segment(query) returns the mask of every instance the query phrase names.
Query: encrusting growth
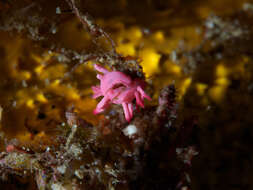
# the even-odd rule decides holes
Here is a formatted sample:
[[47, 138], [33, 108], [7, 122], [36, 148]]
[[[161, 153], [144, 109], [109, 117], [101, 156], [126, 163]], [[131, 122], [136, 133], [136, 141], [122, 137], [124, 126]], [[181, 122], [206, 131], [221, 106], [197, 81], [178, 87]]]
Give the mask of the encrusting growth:
[[93, 113], [97, 114], [104, 111], [111, 103], [118, 104], [122, 104], [124, 112], [125, 118], [129, 123], [133, 116], [133, 100], [136, 99], [136, 107], [141, 106], [140, 107], [144, 108], [144, 98], [151, 100], [151, 99], [143, 90], [146, 84], [144, 80], [138, 79], [133, 79], [125, 74], [121, 72], [117, 71], [109, 71], [103, 67], [96, 64], [95, 63], [94, 68], [100, 72], [104, 75], [98, 74], [97, 73], [97, 77], [100, 81], [100, 85], [91, 87], [94, 93], [93, 98], [98, 98], [96, 97], [104, 96], [102, 100], [98, 104], [96, 108]]

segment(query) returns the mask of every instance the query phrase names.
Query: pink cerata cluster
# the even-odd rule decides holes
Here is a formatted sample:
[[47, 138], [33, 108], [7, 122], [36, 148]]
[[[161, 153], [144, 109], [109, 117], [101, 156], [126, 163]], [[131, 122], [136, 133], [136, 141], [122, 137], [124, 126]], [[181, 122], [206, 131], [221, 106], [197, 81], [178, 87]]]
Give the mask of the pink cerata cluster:
[[117, 71], [109, 71], [103, 67], [99, 65], [95, 64], [94, 67], [97, 71], [103, 74], [97, 74], [97, 77], [100, 81], [100, 85], [94, 86], [93, 85], [92, 89], [94, 93], [93, 97], [94, 99], [101, 96], [104, 96], [102, 100], [98, 103], [93, 113], [97, 114], [104, 111], [108, 107], [109, 107], [111, 103], [118, 104], [122, 104], [124, 112], [125, 118], [129, 123], [133, 116], [133, 102], [136, 98], [136, 107], [141, 106], [140, 107], [144, 108], [144, 98], [151, 100], [151, 99], [143, 90], [145, 86], [145, 81], [138, 79], [133, 79], [125, 74], [121, 72]]

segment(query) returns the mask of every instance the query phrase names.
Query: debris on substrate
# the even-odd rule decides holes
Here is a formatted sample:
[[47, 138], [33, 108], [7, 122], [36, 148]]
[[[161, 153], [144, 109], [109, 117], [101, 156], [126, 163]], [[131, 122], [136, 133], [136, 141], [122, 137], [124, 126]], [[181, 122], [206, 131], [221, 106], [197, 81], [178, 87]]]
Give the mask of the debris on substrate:
[[62, 132], [57, 139], [58, 145], [53, 147], [48, 147], [40, 152], [33, 152], [17, 145], [8, 144], [6, 151], [1, 153], [0, 165], [1, 180], [9, 182], [14, 180], [19, 189], [28, 189], [32, 187], [40, 189], [51, 189], [55, 190], [60, 189], [179, 189], [190, 184], [189, 174], [187, 173], [191, 165], [191, 160], [197, 153], [194, 147], [188, 145], [191, 133], [196, 123], [194, 119], [189, 123], [183, 123], [179, 126], [175, 123], [177, 116], [177, 108], [175, 87], [171, 85], [162, 90], [160, 96], [158, 106], [150, 106], [136, 115], [131, 123], [126, 123], [123, 116], [121, 109], [116, 109], [108, 113], [98, 126], [93, 126], [82, 119], [70, 108], [66, 113], [66, 125], [62, 127]]

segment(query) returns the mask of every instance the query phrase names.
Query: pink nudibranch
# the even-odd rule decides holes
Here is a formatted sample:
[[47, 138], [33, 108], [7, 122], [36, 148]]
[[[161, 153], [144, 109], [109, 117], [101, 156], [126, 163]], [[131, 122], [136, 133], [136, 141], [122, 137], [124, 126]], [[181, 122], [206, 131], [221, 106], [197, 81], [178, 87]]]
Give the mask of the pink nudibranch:
[[97, 77], [100, 81], [100, 85], [94, 86], [92, 87], [93, 93], [93, 97], [94, 99], [101, 96], [104, 96], [102, 100], [98, 103], [96, 109], [92, 112], [95, 114], [102, 112], [112, 103], [117, 104], [122, 104], [124, 112], [125, 118], [129, 123], [133, 116], [133, 100], [136, 99], [136, 106], [140, 106], [140, 107], [144, 108], [144, 98], [151, 100], [151, 98], [145, 93], [143, 89], [146, 83], [140, 79], [133, 79], [125, 74], [121, 72], [117, 71], [109, 71], [103, 67], [96, 64], [94, 66], [95, 69], [104, 74], [97, 74]]

